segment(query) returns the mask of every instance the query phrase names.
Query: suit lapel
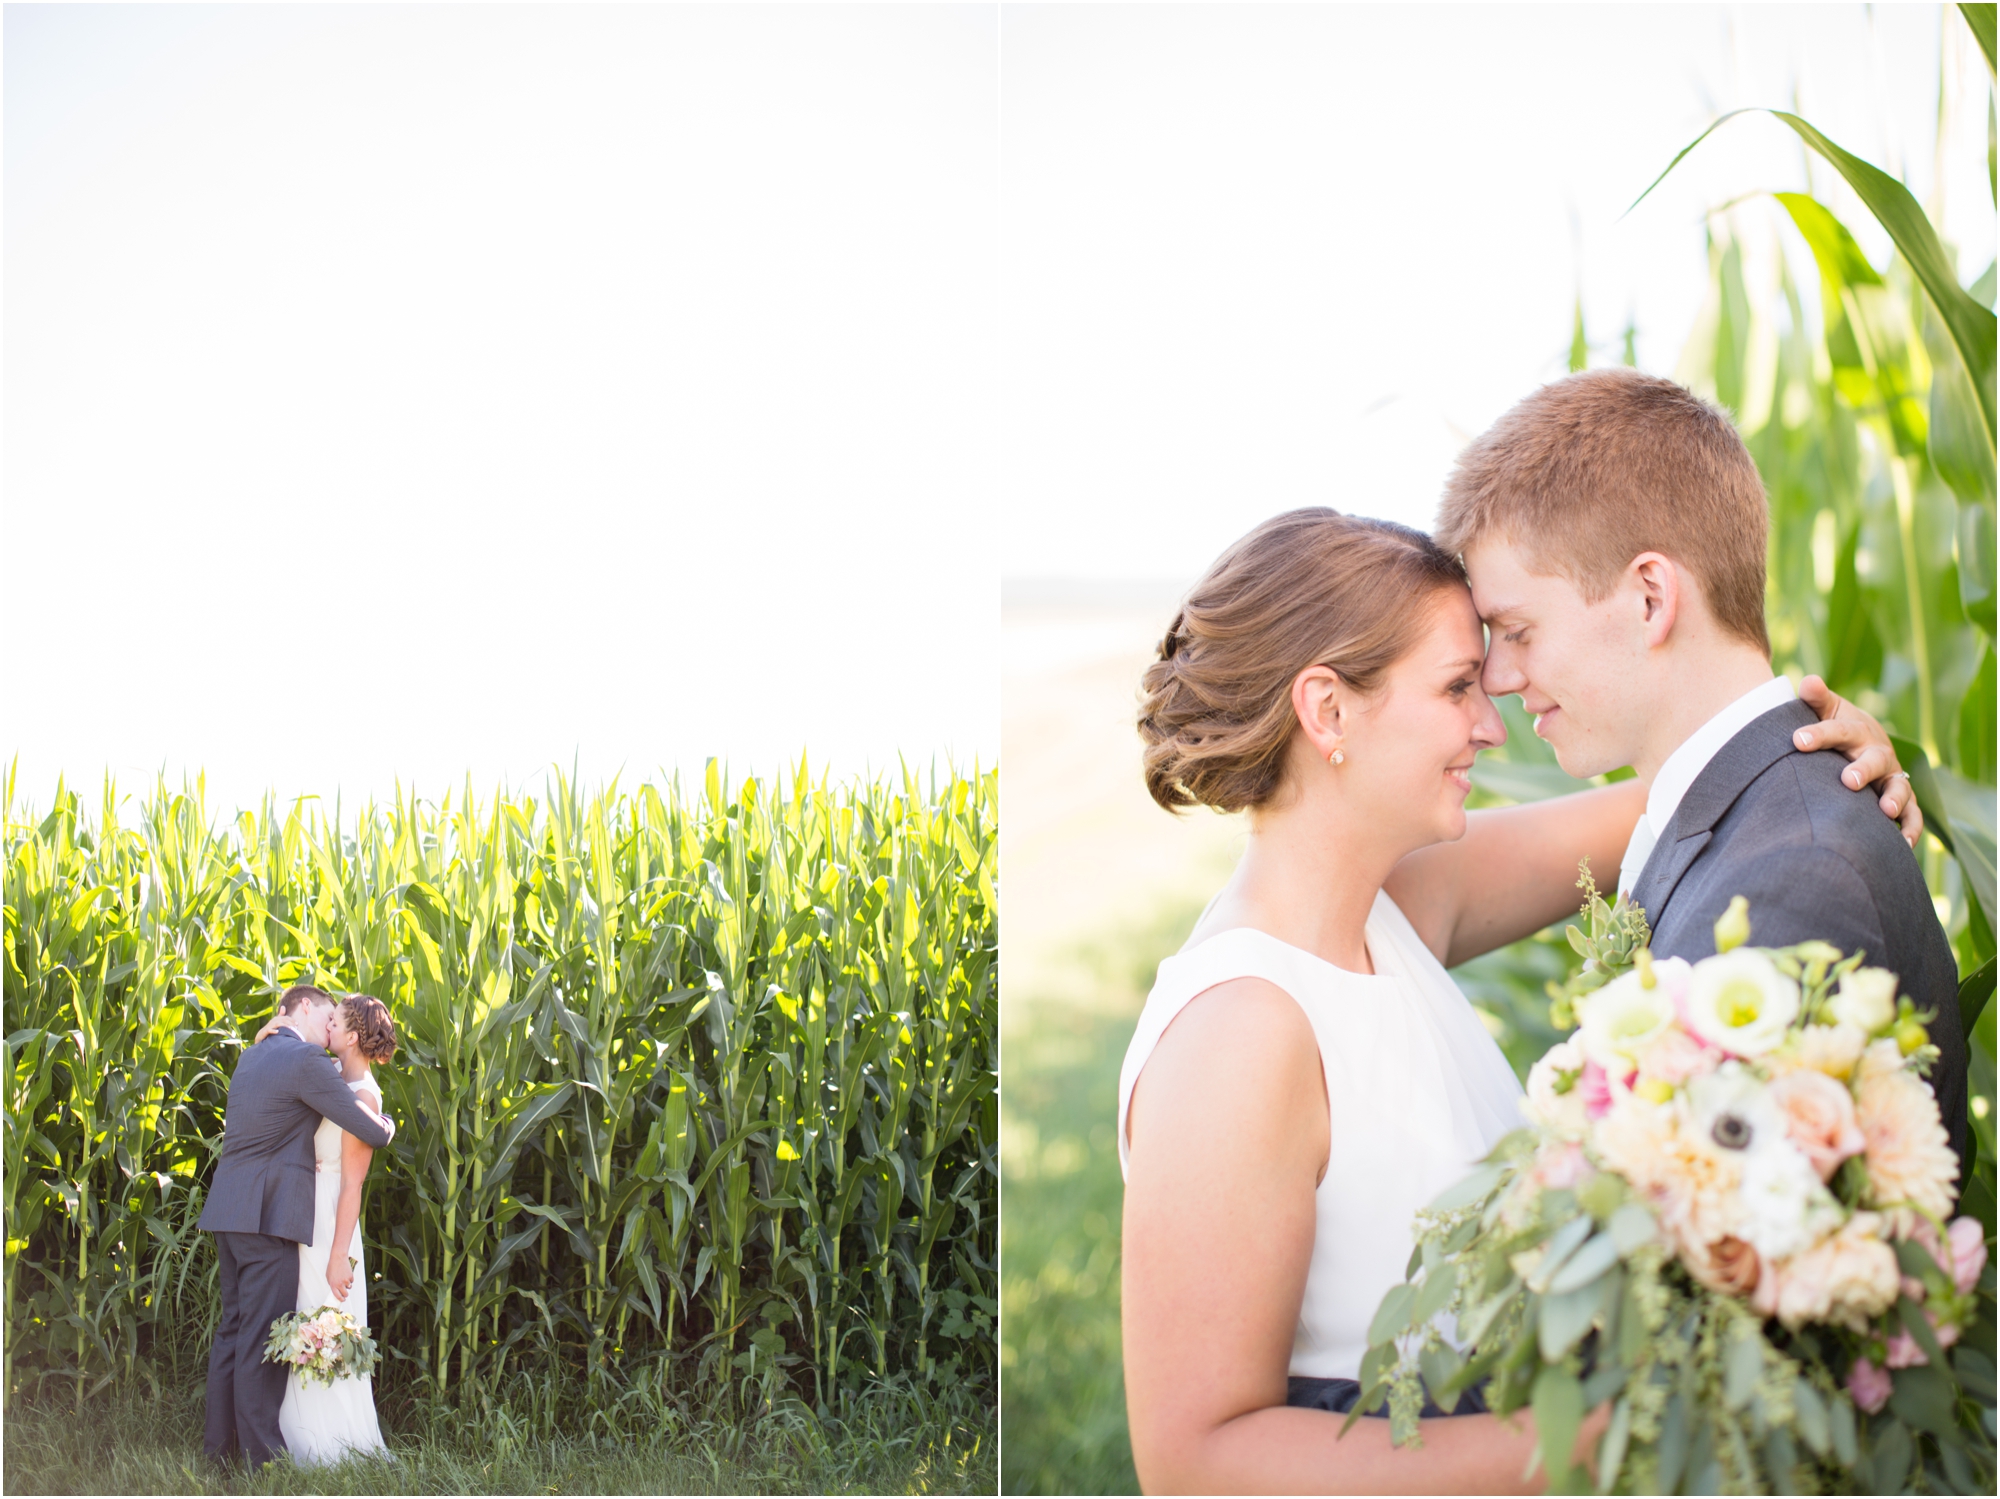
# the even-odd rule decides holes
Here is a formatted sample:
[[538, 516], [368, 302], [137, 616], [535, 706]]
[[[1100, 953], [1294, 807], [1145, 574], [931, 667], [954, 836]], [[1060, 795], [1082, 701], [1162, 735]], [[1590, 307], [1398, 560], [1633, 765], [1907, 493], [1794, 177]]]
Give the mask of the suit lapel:
[[1791, 736], [1797, 729], [1817, 721], [1817, 714], [1804, 703], [1796, 701], [1782, 705], [1752, 721], [1717, 752], [1690, 786], [1634, 885], [1631, 898], [1647, 913], [1649, 925], [1657, 930], [1675, 889], [1713, 837], [1713, 829], [1753, 781], [1778, 760], [1795, 751]]

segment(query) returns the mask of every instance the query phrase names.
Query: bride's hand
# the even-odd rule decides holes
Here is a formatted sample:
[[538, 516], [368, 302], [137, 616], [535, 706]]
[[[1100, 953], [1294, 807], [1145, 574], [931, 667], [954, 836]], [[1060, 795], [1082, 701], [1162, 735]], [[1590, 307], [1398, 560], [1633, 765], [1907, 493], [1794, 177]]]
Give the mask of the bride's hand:
[[1793, 740], [1800, 749], [1834, 749], [1854, 762], [1843, 774], [1843, 782], [1855, 791], [1872, 784], [1879, 793], [1881, 810], [1899, 823], [1905, 841], [1914, 848], [1923, 827], [1923, 815], [1885, 729], [1873, 716], [1831, 691], [1820, 677], [1811, 674], [1800, 681], [1799, 698], [1821, 716], [1822, 723], [1797, 730]]
[[335, 1252], [330, 1259], [327, 1271], [327, 1280], [334, 1297], [338, 1300], [344, 1301], [352, 1284], [354, 1271], [350, 1259]]
[[266, 1022], [263, 1026], [255, 1035], [252, 1042], [253, 1046], [270, 1036], [279, 1027], [280, 1017], [275, 1015], [272, 1019]]

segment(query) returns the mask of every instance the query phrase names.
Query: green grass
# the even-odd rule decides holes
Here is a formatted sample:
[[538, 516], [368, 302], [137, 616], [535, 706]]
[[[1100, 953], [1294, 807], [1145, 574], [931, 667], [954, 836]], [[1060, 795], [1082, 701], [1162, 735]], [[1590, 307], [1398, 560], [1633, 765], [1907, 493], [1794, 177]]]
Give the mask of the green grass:
[[1033, 996], [1023, 1008], [1030, 1023], [1006, 1036], [1002, 1161], [1002, 1399], [1005, 1435], [1001, 1476], [1003, 1493], [1135, 1493], [1138, 1488], [1126, 1427], [1119, 1303], [1122, 1190], [1115, 1136], [1118, 1077], [1133, 1024], [1160, 960], [1180, 947], [1209, 891], [1163, 900], [1151, 918], [1067, 955], [1065, 993]]
[[705, 1416], [664, 1404], [614, 1431], [572, 1398], [552, 1429], [529, 1435], [538, 1422], [533, 1393], [520, 1389], [513, 1404], [470, 1413], [445, 1405], [414, 1409], [383, 1425], [397, 1462], [355, 1460], [334, 1468], [300, 1469], [283, 1458], [253, 1475], [222, 1473], [201, 1456], [202, 1386], [183, 1383], [155, 1397], [129, 1391], [88, 1404], [81, 1419], [70, 1402], [10, 1401], [5, 1416], [4, 1487], [9, 1494], [732, 1493], [994, 1493], [998, 1482], [994, 1412], [971, 1391], [924, 1392], [898, 1380], [870, 1388], [823, 1417], [792, 1401], [747, 1421]]
[[1065, 1011], [1007, 1047], [1002, 1196], [1002, 1382], [1006, 1437], [1002, 1469], [1006, 1493], [1132, 1493], [1138, 1490], [1126, 1431], [1120, 1336], [1118, 1240], [1123, 1197], [1114, 1136], [1118, 1073], [1131, 1028], [1130, 1016]]

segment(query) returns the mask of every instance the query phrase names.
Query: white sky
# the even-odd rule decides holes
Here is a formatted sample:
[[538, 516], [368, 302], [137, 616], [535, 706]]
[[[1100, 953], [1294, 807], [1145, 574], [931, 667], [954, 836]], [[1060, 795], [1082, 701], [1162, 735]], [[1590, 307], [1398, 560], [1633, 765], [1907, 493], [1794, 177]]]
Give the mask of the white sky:
[[726, 755], [737, 770], [790, 764], [802, 748], [839, 771], [998, 755], [995, 13], [992, 8], [8, 8], [5, 15], [5, 734], [24, 796], [45, 807], [59, 769], [93, 789], [107, 763], [128, 783], [205, 766], [217, 799], [454, 786], [536, 785], [552, 761], [594, 780]]
[[[1640, 364], [1670, 375], [1708, 284], [1703, 212], [1747, 192], [1804, 187], [1804, 149], [1781, 122], [1750, 116], [1725, 125], [1628, 218], [1626, 207], [1718, 111], [1745, 105], [1792, 106], [1851, 151], [1901, 174], [1926, 204], [1935, 178], [1941, 19], [1955, 88], [1943, 221], [1969, 282], [1993, 257], [1994, 217], [1985, 168], [1987, 73], [1962, 19], [1935, 6], [1543, 6], [1038, 7], [1007, 12], [1003, 40], [1005, 570], [1011, 576], [1192, 578], [1230, 541], [1269, 514], [1308, 503], [1428, 525], [1456, 447], [1565, 365], [1578, 288], [1591, 338], [1611, 362], [1628, 315], [1636, 320]], [[1880, 264], [1889, 245], [1830, 169], [1815, 161], [1813, 182]], [[1768, 243], [1779, 208], [1764, 197], [1738, 211], [1746, 239]], [[1808, 298], [1817, 299], [1810, 258], [1792, 235]]]
[[[7, 7], [4, 25], [4, 481], [0, 565], [7, 735], [27, 798], [44, 805], [59, 770], [91, 787], [107, 765], [127, 782], [206, 767], [218, 801], [281, 793], [532, 784], [550, 762], [631, 778], [714, 754], [766, 770], [806, 749], [838, 770], [998, 754], [1000, 576], [1190, 576], [1257, 518], [1303, 502], [1425, 521], [1455, 445], [1560, 366], [1579, 277], [1593, 336], [1608, 343], [1631, 312], [1647, 366], [1670, 369], [1705, 284], [1700, 213], [1742, 191], [1802, 184], [1801, 150], [1774, 121], [1734, 122], [1629, 219], [1618, 214], [1718, 107], [1792, 100], [1838, 140], [1931, 193], [1941, 31], [1938, 8], [969, 6], [807, 7]], [[1948, 220], [1970, 278], [1993, 253], [1984, 171], [1984, 72], [1967, 40], [1945, 56], [1971, 101], [1946, 169]]]

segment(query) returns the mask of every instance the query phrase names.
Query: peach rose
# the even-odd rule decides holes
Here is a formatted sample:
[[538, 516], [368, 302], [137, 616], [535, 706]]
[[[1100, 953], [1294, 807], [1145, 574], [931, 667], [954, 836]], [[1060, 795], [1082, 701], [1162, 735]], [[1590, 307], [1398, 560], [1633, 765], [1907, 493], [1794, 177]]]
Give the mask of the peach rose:
[[1639, 1068], [1642, 1078], [1662, 1082], [1672, 1087], [1679, 1087], [1695, 1076], [1712, 1071], [1722, 1059], [1721, 1051], [1705, 1045], [1687, 1032], [1676, 1027], [1665, 1031], [1649, 1045], [1639, 1058]]
[[1896, 1302], [1900, 1278], [1895, 1252], [1880, 1237], [1884, 1221], [1877, 1213], [1856, 1213], [1842, 1228], [1810, 1248], [1771, 1267], [1774, 1290], [1759, 1297], [1759, 1305], [1793, 1328], [1808, 1322], [1834, 1321], [1862, 1333], [1870, 1320]]
[[1728, 1235], [1703, 1247], [1703, 1254], [1688, 1256], [1688, 1267], [1697, 1280], [1713, 1289], [1728, 1295], [1743, 1297], [1752, 1295], [1765, 1277], [1763, 1263], [1755, 1248], [1746, 1241], [1733, 1235]]
[[1853, 1097], [1845, 1086], [1819, 1070], [1803, 1069], [1785, 1074], [1770, 1085], [1768, 1095], [1784, 1118], [1786, 1133], [1793, 1145], [1809, 1160], [1822, 1181], [1830, 1180], [1842, 1161], [1865, 1150], [1867, 1142], [1857, 1124]]

